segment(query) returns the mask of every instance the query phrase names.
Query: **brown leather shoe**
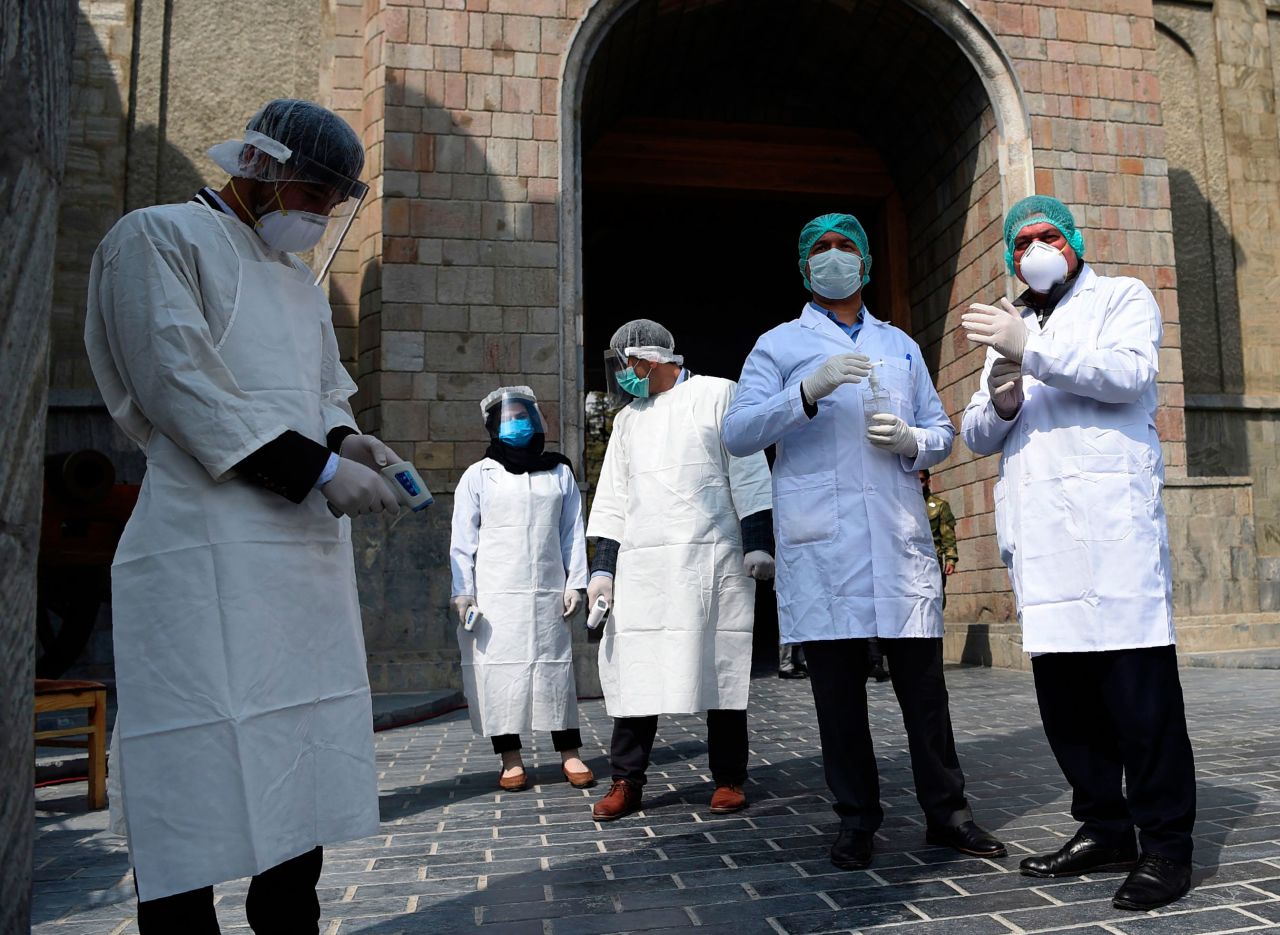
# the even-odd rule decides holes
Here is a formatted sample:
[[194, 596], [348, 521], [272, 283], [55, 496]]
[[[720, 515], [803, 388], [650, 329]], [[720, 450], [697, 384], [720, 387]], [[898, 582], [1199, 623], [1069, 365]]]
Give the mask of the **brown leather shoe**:
[[527, 772], [522, 769], [521, 772], [513, 776], [507, 777], [500, 771], [499, 784], [500, 788], [505, 791], [521, 791], [527, 788], [528, 782], [528, 777]]
[[592, 786], [595, 781], [594, 773], [588, 768], [581, 771], [571, 771], [562, 765], [562, 771], [567, 781], [575, 788], [586, 788]]
[[598, 821], [612, 821], [639, 810], [641, 802], [641, 791], [640, 787], [626, 780], [614, 780], [608, 793], [593, 806], [592, 813], [594, 819]]
[[715, 814], [725, 814], [739, 811], [746, 807], [747, 799], [740, 785], [718, 785], [715, 790], [711, 800], [710, 811]]

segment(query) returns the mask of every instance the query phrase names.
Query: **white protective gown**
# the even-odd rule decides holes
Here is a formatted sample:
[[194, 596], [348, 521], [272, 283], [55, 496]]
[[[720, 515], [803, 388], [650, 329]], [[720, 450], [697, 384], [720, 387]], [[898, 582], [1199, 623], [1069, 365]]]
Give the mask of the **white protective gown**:
[[488, 457], [465, 470], [456, 490], [450, 551], [453, 596], [473, 595], [482, 616], [471, 632], [456, 628], [472, 727], [477, 734], [489, 737], [578, 727], [578, 717], [572, 657], [571, 621], [563, 618], [563, 594], [567, 587], [587, 588], [587, 565], [580, 493], [571, 469], [561, 463], [552, 471], [513, 474]]
[[124, 818], [140, 895], [145, 901], [260, 872], [316, 847], [376, 833], [378, 820], [370, 698], [348, 520], [333, 518], [316, 490], [299, 505], [235, 477], [233, 465], [290, 428], [320, 443], [336, 425], [355, 426], [346, 400], [356, 389], [340, 363], [327, 300], [308, 269], [294, 257], [268, 250], [248, 225], [196, 202], [137, 210], [115, 225], [95, 254], [90, 279], [86, 342], [93, 371], [113, 418], [146, 453], [147, 468], [138, 502], [117, 549], [112, 571], [113, 628], [119, 711], [114, 737], [112, 819]]
[[[942, 637], [941, 576], [917, 471], [936, 465], [948, 455], [955, 433], [935, 390], [917, 344], [902, 331], [865, 313], [855, 342], [823, 313], [807, 303], [800, 316], [762, 335], [745, 362], [737, 396], [724, 423], [724, 439], [729, 451], [743, 456], [777, 443], [773, 474], [773, 513], [777, 544], [777, 592], [781, 641], [786, 643], [851, 638]], [[858, 351], [883, 364], [876, 368], [881, 386], [889, 392], [893, 412], [914, 427], [919, 453], [913, 460], [875, 448], [867, 441], [862, 396], [868, 384], [843, 385], [819, 402], [816, 417], [807, 417], [800, 394], [800, 382], [833, 355]]]
[[720, 428], [736, 389], [733, 381], [694, 375], [655, 397], [634, 400], [616, 415], [587, 529], [588, 537], [604, 537], [620, 542], [614, 586], [613, 608], [599, 650], [599, 668], [608, 714], [613, 717], [702, 712], [711, 709], [743, 710], [747, 707], [752, 647], [755, 583], [744, 571], [740, 519], [769, 508], [769, 469], [763, 453], [741, 458], [731, 456], [721, 441]]
[[1137, 279], [1099, 277], [1085, 264], [1071, 289], [1060, 301], [1042, 331], [1031, 309], [1023, 313], [1030, 330], [1022, 365], [1025, 401], [1012, 421], [1001, 420], [991, 403], [985, 382], [997, 352], [988, 352], [980, 387], [965, 411], [962, 429], [965, 443], [978, 454], [1003, 453], [994, 494], [997, 538], [1002, 559], [1009, 569], [1023, 629], [1024, 650], [1034, 653], [1109, 650], [1174, 644], [1171, 564], [1163, 500], [1163, 463], [1156, 427], [1158, 353], [1162, 330], [1160, 310], [1148, 288]]

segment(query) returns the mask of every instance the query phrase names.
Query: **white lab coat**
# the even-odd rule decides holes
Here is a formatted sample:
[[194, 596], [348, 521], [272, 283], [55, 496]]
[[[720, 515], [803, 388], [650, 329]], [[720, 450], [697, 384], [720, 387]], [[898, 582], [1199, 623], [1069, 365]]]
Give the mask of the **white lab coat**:
[[[742, 456], [777, 443], [773, 474], [773, 513], [777, 544], [777, 578], [780, 636], [784, 643], [851, 638], [942, 637], [941, 578], [928, 517], [916, 472], [941, 462], [950, 451], [955, 433], [933, 386], [918, 345], [902, 331], [866, 312], [855, 342], [822, 312], [807, 303], [799, 317], [762, 335], [744, 365], [739, 390], [723, 426], [728, 451]], [[880, 450], [868, 443], [861, 397], [868, 383], [843, 385], [818, 403], [818, 413], [812, 420], [804, 413], [800, 382], [833, 355], [856, 351], [883, 362], [875, 371], [890, 396], [892, 411], [913, 427], [919, 451], [913, 460]]]
[[994, 494], [997, 537], [1002, 559], [1009, 569], [1023, 627], [1024, 649], [1031, 653], [1091, 651], [1171, 645], [1174, 641], [1170, 553], [1162, 499], [1163, 465], [1156, 425], [1158, 352], [1162, 333], [1160, 310], [1148, 288], [1135, 278], [1099, 277], [1086, 264], [1042, 330], [1030, 308], [1022, 315], [1031, 330], [1022, 362], [1025, 402], [1011, 421], [1000, 419], [990, 401], [985, 378], [998, 354], [989, 350], [979, 389], [965, 411], [962, 428], [965, 443], [978, 454], [1003, 453]]
[[567, 587], [583, 589], [587, 587], [587, 567], [580, 493], [571, 469], [561, 463], [553, 470], [522, 474], [509, 473], [498, 461], [487, 458], [468, 467], [456, 488], [450, 552], [453, 596], [471, 595], [483, 616], [471, 632], [456, 628], [463, 666], [463, 679], [473, 730], [484, 737], [578, 727], [570, 621], [563, 618], [563, 594]]
[[694, 375], [655, 397], [634, 400], [616, 415], [586, 533], [620, 542], [614, 585], [613, 607], [599, 650], [599, 668], [608, 714], [613, 717], [702, 712], [711, 709], [745, 710], [748, 700], [754, 615], [755, 582], [744, 571], [740, 519], [769, 508], [769, 470], [763, 453], [744, 458], [731, 457], [720, 440], [720, 426], [736, 389], [733, 381]]
[[339, 361], [328, 302], [304, 263], [266, 248], [248, 225], [196, 202], [137, 210], [119, 221], [94, 254], [85, 338], [94, 375], [114, 420], [146, 453], [147, 467], [138, 502], [117, 549], [112, 571], [113, 626], [119, 711], [113, 742], [113, 818], [124, 817], [141, 899], [150, 900], [263, 871], [313, 848], [375, 833], [379, 827], [370, 698], [348, 520], [332, 518], [317, 490], [298, 505], [234, 476], [234, 464], [290, 428], [322, 444], [333, 426], [355, 426], [346, 400], [356, 389]]

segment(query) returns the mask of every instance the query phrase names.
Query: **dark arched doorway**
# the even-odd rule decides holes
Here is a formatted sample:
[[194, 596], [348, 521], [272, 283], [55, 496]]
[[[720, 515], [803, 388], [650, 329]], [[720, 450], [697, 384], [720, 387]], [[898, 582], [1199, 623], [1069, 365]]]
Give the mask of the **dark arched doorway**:
[[[573, 117], [578, 121], [574, 171], [580, 171], [580, 208], [570, 199], [562, 217], [580, 229], [581, 256], [568, 255], [565, 280], [581, 283], [581, 295], [569, 297], [579, 312], [580, 390], [602, 389], [601, 355], [614, 328], [632, 317], [651, 317], [668, 325], [694, 371], [734, 378], [758, 334], [797, 315], [807, 297], [797, 269], [796, 238], [804, 221], [826, 211], [851, 211], [868, 227], [874, 259], [867, 307], [915, 336], [949, 412], [958, 413], [967, 402], [981, 358], [956, 334], [950, 312], [1006, 292], [999, 227], [1006, 201], [1028, 180], [1002, 186], [1000, 128], [983, 80], [951, 33], [916, 8], [929, 4], [899, 0], [638, 0], [614, 5], [609, 21], [585, 50]], [[764, 606], [756, 628], [761, 652], [771, 637]], [[1009, 101], [1002, 98], [1003, 121], [1009, 124]], [[965, 598], [951, 604], [964, 614]]]

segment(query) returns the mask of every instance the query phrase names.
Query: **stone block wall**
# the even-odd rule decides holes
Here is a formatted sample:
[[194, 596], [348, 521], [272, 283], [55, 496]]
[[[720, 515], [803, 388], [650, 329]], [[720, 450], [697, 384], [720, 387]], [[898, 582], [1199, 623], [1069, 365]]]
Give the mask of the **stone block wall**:
[[76, 29], [74, 9], [66, 4], [32, 4], [0, 0], [0, 14], [6, 33], [0, 48], [0, 84], [5, 92], [0, 121], [0, 161], [5, 212], [0, 215], [0, 396], [6, 403], [0, 415], [0, 649], [5, 665], [0, 687], [0, 867], [0, 932], [30, 932], [34, 763], [33, 748], [37, 557], [41, 523], [41, 478], [48, 371], [49, 328], [58, 201], [67, 158], [70, 90]]
[[73, 62], [67, 172], [59, 216], [51, 329], [51, 387], [55, 390], [92, 390], [94, 385], [83, 346], [85, 296], [91, 260], [97, 244], [125, 210], [129, 120], [126, 103], [130, 92], [134, 16], [133, 3], [126, 0], [85, 0], [80, 5]]
[[428, 484], [446, 493], [469, 464], [480, 458], [487, 443], [477, 404], [496, 385], [528, 382], [541, 399], [552, 446], [559, 441], [559, 311], [557, 306], [558, 60], [570, 24], [563, 4], [491, 3], [467, 9], [388, 3], [384, 11], [385, 145], [381, 161], [387, 204], [383, 228], [380, 360], [371, 371], [361, 368], [371, 387], [362, 402], [377, 413], [386, 442], [410, 449]]
[[1174, 568], [1174, 607], [1178, 617], [1204, 617], [1219, 614], [1240, 614], [1258, 611], [1260, 590], [1275, 588], [1275, 582], [1259, 581], [1257, 556], [1253, 545], [1252, 484], [1247, 478], [1184, 478], [1174, 480], [1166, 486], [1163, 497], [1169, 526], [1171, 552]]
[[[367, 216], [359, 259], [359, 416], [362, 424], [416, 464], [438, 499], [434, 508], [391, 529], [386, 522], [366, 521], [356, 527], [371, 676], [377, 688], [459, 685], [453, 616], [449, 609], [448, 530], [453, 488], [464, 469], [481, 458], [488, 443], [478, 404], [489, 391], [503, 384], [529, 384], [539, 396], [552, 448], [560, 441], [560, 315], [558, 305], [558, 79], [561, 54], [575, 14], [564, 2], [406, 3], [368, 1], [364, 6], [365, 66], [363, 123], [379, 210]], [[579, 673], [579, 689], [589, 693], [597, 682], [590, 664]], [[334, 276], [335, 290], [348, 297], [350, 280]]]

